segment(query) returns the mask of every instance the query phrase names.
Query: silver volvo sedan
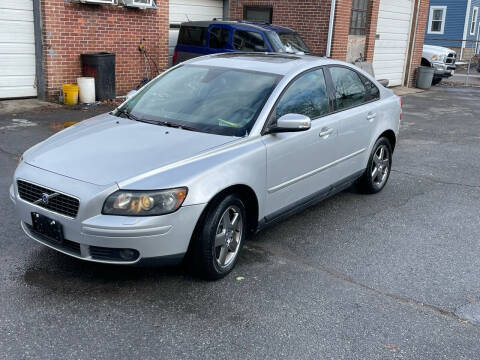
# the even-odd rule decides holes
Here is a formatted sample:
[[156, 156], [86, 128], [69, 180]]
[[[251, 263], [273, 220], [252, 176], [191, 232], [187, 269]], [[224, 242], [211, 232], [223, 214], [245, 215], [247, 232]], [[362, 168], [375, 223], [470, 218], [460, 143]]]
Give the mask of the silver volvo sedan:
[[365, 193], [376, 193], [384, 187], [389, 177], [401, 116], [401, 100], [368, 74], [349, 64], [324, 58], [298, 55], [234, 53], [212, 55], [190, 60], [165, 72], [140, 90], [114, 111], [79, 123], [56, 134], [26, 151], [15, 172], [10, 192], [24, 231], [31, 238], [62, 253], [87, 261], [117, 264], [175, 264], [186, 258], [196, 272], [208, 279], [218, 279], [229, 273], [235, 265], [247, 235], [357, 183]]

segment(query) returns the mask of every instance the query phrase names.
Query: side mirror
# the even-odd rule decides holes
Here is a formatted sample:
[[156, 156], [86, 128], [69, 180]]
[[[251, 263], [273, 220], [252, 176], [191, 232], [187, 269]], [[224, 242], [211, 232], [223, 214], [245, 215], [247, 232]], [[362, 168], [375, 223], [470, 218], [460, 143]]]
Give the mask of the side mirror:
[[292, 132], [305, 131], [311, 128], [311, 119], [307, 116], [299, 114], [286, 114], [278, 119], [276, 125], [270, 128], [268, 132], [269, 133]]
[[137, 92], [137, 90], [131, 90], [131, 91], [127, 93], [126, 98], [126, 100], [128, 100], [132, 98]]

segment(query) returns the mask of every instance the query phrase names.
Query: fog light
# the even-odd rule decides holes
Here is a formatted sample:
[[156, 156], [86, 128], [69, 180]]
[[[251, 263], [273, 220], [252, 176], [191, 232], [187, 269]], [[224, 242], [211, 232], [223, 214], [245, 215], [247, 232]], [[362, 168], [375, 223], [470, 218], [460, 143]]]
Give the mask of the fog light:
[[135, 260], [138, 256], [138, 251], [131, 249], [122, 249], [119, 254], [122, 259], [126, 261], [130, 261]]

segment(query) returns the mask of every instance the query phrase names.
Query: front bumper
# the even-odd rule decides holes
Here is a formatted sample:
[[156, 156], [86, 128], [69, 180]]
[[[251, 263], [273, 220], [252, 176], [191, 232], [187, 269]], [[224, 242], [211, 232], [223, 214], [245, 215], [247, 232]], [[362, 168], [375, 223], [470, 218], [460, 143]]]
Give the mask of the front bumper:
[[[147, 217], [132, 217], [105, 215], [100, 214], [104, 199], [111, 193], [119, 188], [115, 185], [103, 188], [56, 174], [21, 163], [15, 174], [15, 180], [19, 178], [69, 194], [73, 192], [80, 200], [80, 207], [76, 218], [68, 217], [33, 204], [20, 198], [15, 181], [10, 190], [10, 198], [14, 202], [17, 213], [20, 219], [22, 228], [29, 237], [44, 245], [71, 256], [81, 259], [95, 262], [119, 264], [136, 264], [166, 259], [169, 263], [176, 260], [181, 260], [186, 252], [196, 224], [206, 204], [181, 207], [177, 212], [168, 215]], [[61, 245], [33, 231], [31, 215], [33, 211], [62, 224], [65, 240]], [[117, 256], [121, 250], [132, 250], [139, 256], [126, 260]]]
[[442, 63], [433, 63], [434, 73], [434, 77], [437, 78], [447, 78], [453, 76], [456, 66], [454, 65]]

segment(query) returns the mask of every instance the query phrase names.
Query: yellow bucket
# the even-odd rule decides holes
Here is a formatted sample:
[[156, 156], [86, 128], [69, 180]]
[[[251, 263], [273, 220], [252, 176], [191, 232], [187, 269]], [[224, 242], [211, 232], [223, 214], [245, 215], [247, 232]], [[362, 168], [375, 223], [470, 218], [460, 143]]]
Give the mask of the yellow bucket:
[[73, 84], [63, 84], [62, 87], [63, 96], [63, 100], [64, 104], [69, 105], [76, 105], [78, 102], [79, 89], [77, 85]]

